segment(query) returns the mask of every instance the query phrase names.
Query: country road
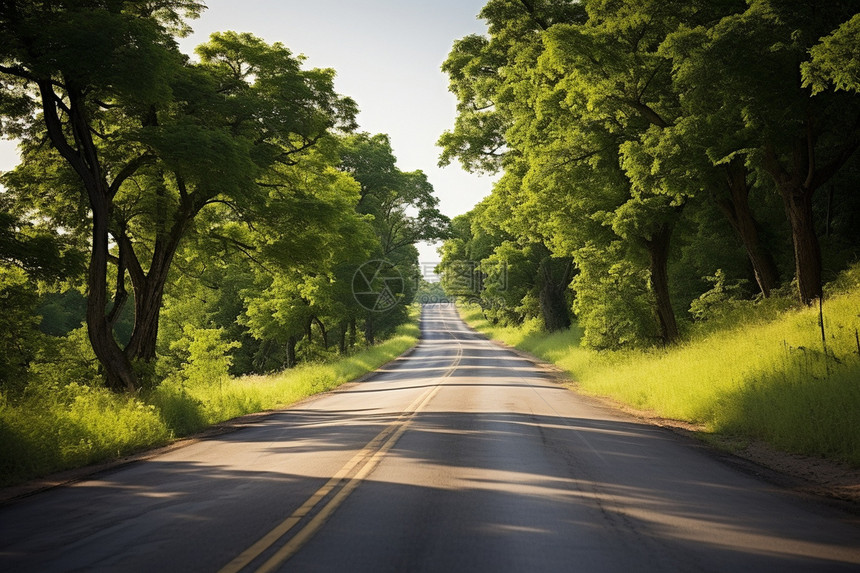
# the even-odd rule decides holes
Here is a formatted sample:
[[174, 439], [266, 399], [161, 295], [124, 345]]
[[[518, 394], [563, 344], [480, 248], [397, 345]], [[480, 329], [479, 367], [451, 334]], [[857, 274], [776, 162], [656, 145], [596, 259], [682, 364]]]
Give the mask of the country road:
[[860, 527], [833, 508], [796, 498], [725, 464], [684, 439], [578, 397], [528, 361], [468, 330], [450, 307], [428, 305], [423, 313], [421, 342], [415, 350], [368, 379], [315, 398], [231, 432], [0, 507], [0, 571], [226, 572], [231, 571], [435, 572], [640, 571], [860, 571]]

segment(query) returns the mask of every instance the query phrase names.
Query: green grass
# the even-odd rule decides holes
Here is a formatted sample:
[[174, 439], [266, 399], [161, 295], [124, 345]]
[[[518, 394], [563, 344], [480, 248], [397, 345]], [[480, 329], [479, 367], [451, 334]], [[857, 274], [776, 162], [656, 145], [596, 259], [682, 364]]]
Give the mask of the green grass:
[[139, 397], [116, 395], [104, 389], [72, 384], [61, 386], [51, 385], [49, 390], [30, 393], [13, 404], [0, 395], [0, 486], [7, 486], [51, 473], [120, 457], [142, 450], [163, 445], [177, 438], [197, 432], [213, 424], [246, 414], [287, 406], [314, 394], [330, 390], [375, 369], [411, 348], [418, 340], [417, 309], [413, 309], [410, 322], [399, 327], [394, 336], [379, 344], [333, 362], [302, 365], [275, 375], [244, 377], [188, 387], [164, 384], [147, 396]]
[[600, 352], [581, 347], [578, 330], [551, 334], [541, 333], [534, 322], [518, 328], [495, 328], [484, 320], [478, 308], [468, 306], [460, 310], [464, 317], [477, 330], [557, 365], [569, 374], [581, 392], [610, 398], [656, 416], [680, 420], [699, 425], [706, 433], [748, 440], [761, 440], [787, 452], [824, 456], [860, 466], [860, 356], [855, 337], [860, 325], [860, 281], [854, 281], [843, 293], [829, 297], [824, 306], [828, 353], [824, 355], [816, 308], [785, 310], [778, 314], [767, 311], [757, 320], [751, 316], [745, 323], [702, 334], [687, 342], [666, 350]]
[[178, 436], [186, 435], [200, 430], [210, 425], [246, 414], [285, 407], [309, 396], [333, 389], [346, 382], [353, 380], [395, 358], [413, 346], [418, 340], [417, 309], [413, 313], [411, 322], [399, 327], [395, 336], [378, 345], [363, 350], [351, 356], [327, 363], [305, 364], [278, 374], [266, 376], [250, 376], [225, 380], [221, 383], [185, 387], [163, 384], [147, 399], [155, 405], [169, 428]]

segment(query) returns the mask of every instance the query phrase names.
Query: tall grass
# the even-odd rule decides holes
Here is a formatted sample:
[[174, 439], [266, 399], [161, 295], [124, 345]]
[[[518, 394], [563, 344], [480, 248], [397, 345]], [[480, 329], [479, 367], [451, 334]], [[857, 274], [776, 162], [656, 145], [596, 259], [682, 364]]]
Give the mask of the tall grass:
[[275, 375], [234, 378], [209, 384], [182, 386], [175, 384], [162, 384], [146, 400], [154, 405], [175, 436], [191, 434], [213, 424], [246, 414], [287, 406], [309, 396], [330, 390], [375, 369], [403, 353], [414, 345], [418, 339], [417, 310], [411, 322], [399, 327], [395, 336], [378, 345], [333, 362], [303, 364]]
[[769, 310], [759, 317], [748, 316], [745, 323], [726, 324], [672, 348], [641, 351], [600, 352], [581, 347], [578, 330], [551, 334], [541, 333], [534, 323], [518, 328], [495, 328], [484, 320], [478, 308], [463, 308], [464, 318], [478, 330], [558, 365], [567, 372], [584, 393], [608, 397], [657, 416], [697, 423], [707, 432], [764, 441], [787, 452], [826, 456], [860, 466], [860, 349], [856, 338], [860, 327], [860, 281], [855, 280], [825, 302], [823, 309], [827, 351], [825, 355], [820, 330], [818, 308], [790, 309], [775, 314]]
[[164, 445], [172, 440], [201, 430], [213, 424], [245, 414], [287, 406], [311, 395], [329, 390], [375, 369], [409, 349], [418, 340], [417, 309], [413, 309], [410, 322], [401, 326], [393, 337], [379, 344], [333, 362], [303, 365], [274, 375], [218, 380], [192, 386], [166, 383], [148, 395], [137, 397], [114, 394], [104, 389], [74, 384], [50, 384], [13, 402], [0, 395], [0, 486], [6, 486], [51, 473], [123, 456], [143, 449]]

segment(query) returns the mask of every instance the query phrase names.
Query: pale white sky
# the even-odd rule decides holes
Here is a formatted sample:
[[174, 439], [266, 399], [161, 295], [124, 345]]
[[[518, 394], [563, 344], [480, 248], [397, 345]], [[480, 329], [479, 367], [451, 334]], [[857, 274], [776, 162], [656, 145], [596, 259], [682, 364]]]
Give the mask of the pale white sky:
[[[485, 33], [485, 24], [475, 17], [487, 0], [207, 0], [208, 8], [200, 19], [191, 22], [195, 34], [181, 41], [182, 50], [189, 53], [213, 32], [227, 30], [253, 33], [268, 42], [281, 42], [294, 52], [306, 55], [308, 67], [332, 67], [337, 71], [336, 90], [356, 100], [360, 109], [358, 120], [361, 131], [389, 134], [399, 167], [404, 170], [421, 169], [427, 174], [436, 191], [442, 210], [448, 217], [464, 213], [490, 192], [491, 178], [467, 174], [456, 163], [444, 169], [437, 167], [439, 149], [434, 145], [441, 133], [454, 125], [455, 97], [447, 91], [447, 77], [439, 70], [454, 40], [471, 33]], [[0, 170], [9, 169], [17, 162], [14, 143], [0, 140]], [[438, 257], [433, 246], [420, 246], [421, 262], [435, 262]]]

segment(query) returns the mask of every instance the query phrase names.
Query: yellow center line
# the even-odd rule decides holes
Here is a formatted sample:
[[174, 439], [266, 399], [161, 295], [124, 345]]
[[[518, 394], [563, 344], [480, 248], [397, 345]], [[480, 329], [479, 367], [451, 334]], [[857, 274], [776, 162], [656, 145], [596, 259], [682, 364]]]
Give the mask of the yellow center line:
[[449, 368], [438, 380], [437, 384], [417, 397], [395, 420], [391, 422], [353, 457], [321, 487], [287, 518], [222, 568], [218, 573], [238, 573], [286, 534], [334, 490], [358, 467], [358, 471], [313, 518], [280, 549], [256, 571], [267, 573], [291, 557], [321, 528], [329, 517], [341, 504], [376, 467], [387, 452], [391, 449], [406, 430], [416, 413], [428, 403], [441, 388], [441, 382], [455, 371], [462, 358], [462, 346], [458, 343], [457, 355]]
[[[395, 444], [410, 425], [416, 410], [413, 415], [404, 421], [390, 437], [347, 484], [309, 521], [307, 525], [294, 536], [257, 570], [257, 573], [270, 573], [300, 550], [302, 546], [316, 534], [334, 512], [358, 486], [365, 478], [371, 474], [386, 454]], [[431, 399], [440, 390], [442, 386], [435, 386], [422, 402], [421, 407]]]

